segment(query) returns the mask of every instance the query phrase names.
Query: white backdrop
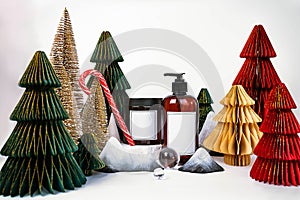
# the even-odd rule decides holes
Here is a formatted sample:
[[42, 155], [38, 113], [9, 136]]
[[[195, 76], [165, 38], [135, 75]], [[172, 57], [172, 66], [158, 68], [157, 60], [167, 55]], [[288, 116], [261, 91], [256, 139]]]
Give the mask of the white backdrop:
[[[35, 51], [42, 50], [49, 54], [59, 21], [65, 7], [69, 10], [80, 63], [81, 71], [94, 66], [89, 64], [88, 59], [93, 50], [102, 31], [107, 30], [114, 36], [121, 35], [129, 31], [147, 28], [163, 29], [182, 35], [201, 47], [205, 55], [199, 58], [200, 62], [209, 58], [221, 78], [222, 87], [217, 91], [211, 91], [214, 102], [213, 106], [217, 113], [221, 107], [218, 102], [229, 89], [244, 61], [239, 55], [254, 25], [259, 24], [263, 25], [278, 56], [271, 60], [279, 76], [289, 89], [298, 105], [300, 101], [300, 92], [298, 84], [300, 69], [299, 65], [300, 45], [300, 1], [294, 0], [251, 0], [247, 1], [235, 0], [212, 0], [208, 1], [200, 0], [167, 0], [163, 1], [155, 0], [140, 1], [136, 0], [113, 0], [109, 1], [89, 0], [82, 1], [74, 0], [25, 0], [5, 0], [0, 4], [0, 22], [1, 30], [0, 45], [0, 61], [1, 65], [0, 72], [1, 93], [0, 104], [0, 147], [6, 141], [16, 123], [9, 120], [10, 115], [25, 90], [18, 87], [18, 81], [25, 70]], [[190, 84], [189, 89], [192, 94], [197, 95], [201, 87], [209, 87], [206, 80], [213, 78], [218, 79], [218, 77], [204, 77], [199, 73], [194, 73], [190, 68], [190, 63], [174, 53], [149, 48], [124, 54], [124, 62], [119, 64], [126, 75], [141, 66], [161, 66], [175, 71], [187, 73], [185, 78]], [[162, 97], [170, 93], [168, 87], [148, 83], [143, 87], [133, 88], [127, 92], [131, 97], [142, 96], [158, 96]], [[130, 76], [129, 82], [134, 83], [135, 77]], [[300, 114], [298, 108], [295, 113], [299, 119]], [[167, 84], [171, 85], [171, 79], [167, 79]], [[165, 78], [160, 74], [154, 74], [158, 77]], [[200, 70], [206, 66], [200, 66]], [[151, 41], [151, 36], [147, 35]]]

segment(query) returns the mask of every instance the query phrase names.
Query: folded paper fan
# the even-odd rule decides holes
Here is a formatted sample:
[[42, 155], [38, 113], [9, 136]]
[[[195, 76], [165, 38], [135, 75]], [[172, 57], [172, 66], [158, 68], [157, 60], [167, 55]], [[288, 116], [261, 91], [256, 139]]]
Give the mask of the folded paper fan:
[[254, 105], [255, 103], [255, 101], [247, 94], [242, 85], [234, 85], [227, 94], [220, 102], [222, 105], [233, 106], [245, 106]]
[[297, 107], [291, 95], [286, 87], [284, 83], [280, 83], [276, 88], [270, 92], [268, 100], [266, 103], [265, 108], [266, 106], [269, 110], [276, 109], [293, 109], [297, 108]]
[[293, 185], [300, 185], [300, 139], [298, 135], [300, 131], [299, 123], [290, 109], [297, 107], [296, 106], [285, 85], [281, 83], [271, 90], [268, 101], [266, 108], [268, 111], [265, 119], [261, 125], [260, 130], [265, 132], [253, 152], [258, 156], [251, 169], [250, 176], [254, 179], [263, 182], [267, 182], [271, 184], [288, 186]]
[[262, 25], [255, 25], [243, 49], [240, 55], [240, 57], [244, 58], [251, 57], [276, 57], [276, 53]]
[[296, 134], [300, 132], [300, 126], [298, 121], [295, 116], [291, 110], [269, 110], [267, 116], [261, 125], [260, 130], [263, 132], [278, 134]]
[[[296, 135], [277, 135], [265, 133], [263, 138], [262, 136], [260, 142], [256, 147], [254, 151], [254, 152], [257, 156], [262, 157], [267, 159], [288, 160], [300, 160], [300, 138]], [[276, 149], [275, 151], [273, 150]]]
[[217, 125], [212, 131], [210, 135], [204, 140], [203, 145], [207, 148], [214, 151], [219, 152], [224, 154], [224, 162], [230, 165], [235, 165], [244, 166], [250, 164], [250, 156], [253, 152], [253, 150], [262, 136], [262, 134], [259, 130], [257, 123], [261, 122], [261, 118], [254, 112], [251, 106], [255, 103], [253, 99], [249, 96], [241, 85], [233, 85], [227, 95], [219, 102], [224, 105], [223, 109], [215, 116], [214, 120], [218, 121]]
[[294, 185], [295, 186], [300, 185], [300, 162], [299, 160], [287, 161], [281, 161], [269, 159], [265, 159], [258, 157], [255, 161], [250, 172], [250, 176], [254, 179], [261, 182], [277, 185], [281, 185], [288, 186]]
[[216, 149], [214, 147], [216, 141], [219, 136], [222, 129], [223, 129], [224, 123], [217, 123], [217, 124], [210, 134], [207, 136], [203, 142], [203, 145], [207, 148], [211, 150], [216, 151]]
[[[241, 69], [233, 82], [233, 85], [237, 85], [242, 84], [245, 89], [250, 96], [253, 97], [247, 90], [248, 88], [261, 87], [259, 88], [269, 89], [281, 82], [279, 77], [274, 68], [272, 63], [269, 58], [264, 58], [258, 59], [254, 57], [255, 58], [247, 58], [244, 62], [241, 68]], [[258, 77], [257, 70], [260, 70], [260, 77]]]
[[91, 57], [90, 61], [93, 62], [106, 62], [110, 63], [113, 61], [120, 62], [124, 61], [124, 60], [118, 48], [109, 31], [103, 31], [101, 34], [94, 51]]
[[246, 43], [241, 52], [240, 57], [246, 58], [232, 85], [242, 85], [250, 97], [255, 100], [255, 104], [253, 107], [254, 111], [263, 119], [266, 115], [266, 111], [264, 106], [270, 92], [275, 86], [281, 82], [281, 81], [274, 68], [270, 60], [271, 57], [275, 57], [276, 54], [268, 37], [262, 25], [255, 25]]

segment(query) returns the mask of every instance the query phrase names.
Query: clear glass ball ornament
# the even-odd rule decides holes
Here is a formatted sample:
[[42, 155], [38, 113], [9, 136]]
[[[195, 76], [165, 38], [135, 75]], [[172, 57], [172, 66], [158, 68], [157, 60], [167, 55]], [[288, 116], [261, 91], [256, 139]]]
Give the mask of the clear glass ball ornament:
[[179, 156], [177, 152], [173, 149], [168, 147], [163, 147], [159, 154], [158, 161], [159, 165], [165, 169], [172, 168], [176, 166], [179, 162]]

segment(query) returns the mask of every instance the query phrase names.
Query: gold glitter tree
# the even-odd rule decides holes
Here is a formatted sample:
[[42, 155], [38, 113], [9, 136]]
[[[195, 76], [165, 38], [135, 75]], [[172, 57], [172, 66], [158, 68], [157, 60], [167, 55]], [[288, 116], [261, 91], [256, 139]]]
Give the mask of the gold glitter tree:
[[65, 69], [63, 65], [62, 59], [61, 57], [57, 55], [57, 52], [53, 50], [52, 53], [52, 61], [53, 68], [61, 83], [61, 87], [57, 88], [55, 88], [55, 90], [59, 97], [63, 106], [68, 114], [69, 118], [63, 121], [66, 127], [76, 144], [78, 143], [78, 138], [80, 137], [78, 129], [78, 124], [76, 121], [74, 107], [75, 101], [74, 103], [71, 89], [70, 80], [66, 70]]
[[65, 125], [72, 136], [76, 143], [79, 137], [82, 133], [82, 127], [80, 115], [83, 105], [83, 95], [81, 90], [79, 86], [79, 75], [80, 77], [77, 52], [71, 23], [69, 13], [65, 7], [63, 15], [60, 20], [54, 40], [51, 51], [50, 56], [50, 60], [53, 65], [53, 67], [60, 80], [62, 84], [61, 88], [56, 89], [58, 95], [69, 115], [70, 119], [64, 121]]
[[83, 108], [81, 113], [82, 121], [82, 129], [83, 133], [93, 133], [98, 147], [101, 152], [104, 147], [110, 136], [109, 135], [107, 128], [107, 117], [105, 100], [102, 89], [98, 80], [94, 79], [93, 81], [90, 89], [91, 93], [88, 97], [88, 98]]

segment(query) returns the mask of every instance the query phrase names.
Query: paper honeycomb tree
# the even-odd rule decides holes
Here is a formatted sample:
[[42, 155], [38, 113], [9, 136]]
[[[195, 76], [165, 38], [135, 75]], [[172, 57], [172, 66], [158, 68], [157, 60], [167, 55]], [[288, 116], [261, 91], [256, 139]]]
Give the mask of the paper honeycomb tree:
[[[100, 36], [99, 40], [91, 57], [90, 61], [96, 63], [94, 70], [95, 69], [102, 73], [105, 78], [109, 88], [112, 94], [117, 107], [125, 122], [127, 123], [129, 115], [128, 114], [129, 98], [125, 90], [131, 88], [118, 63], [119, 62], [123, 62], [124, 60], [114, 40], [109, 31], [103, 31]], [[107, 118], [109, 122], [111, 114], [111, 109], [106, 99], [105, 98], [106, 106]], [[92, 86], [94, 81], [98, 81], [92, 76], [87, 83], [88, 88]], [[125, 138], [119, 129], [120, 137], [124, 142], [126, 142]], [[98, 90], [98, 95], [102, 92]], [[99, 86], [99, 90], [102, 88]]]
[[214, 111], [211, 105], [213, 102], [213, 101], [207, 89], [208, 88], [202, 88], [199, 93], [197, 98], [199, 106], [199, 132], [200, 132], [207, 117], [207, 114]]
[[57, 75], [62, 85], [62, 88], [56, 88], [56, 91], [61, 101], [69, 116], [69, 119], [63, 120], [69, 132], [76, 143], [78, 139], [82, 133], [82, 127], [80, 115], [83, 105], [83, 94], [78, 82], [79, 78], [79, 68], [77, 52], [73, 33], [72, 26], [69, 14], [66, 8], [65, 8], [58, 27], [57, 30], [52, 47], [50, 55], [50, 60]]
[[246, 58], [237, 76], [233, 82], [233, 85], [242, 85], [251, 98], [255, 100], [254, 111], [263, 119], [265, 116], [264, 105], [272, 88], [281, 82], [270, 60], [271, 57], [276, 57], [276, 54], [270, 41], [262, 25], [255, 25], [240, 55], [241, 58]]
[[105, 165], [98, 155], [100, 155], [100, 151], [98, 147], [97, 146], [93, 133], [89, 134], [85, 133], [80, 137], [78, 145], [78, 149], [73, 155], [76, 160], [86, 176], [88, 176], [92, 175], [92, 170], [99, 170], [105, 167]]
[[266, 103], [266, 107], [268, 110], [266, 117], [259, 128], [264, 134], [254, 150], [254, 153], [257, 157], [250, 171], [250, 176], [255, 180], [271, 184], [288, 186], [293, 185], [300, 185], [300, 139], [298, 135], [300, 131], [300, 126], [296, 118], [291, 109], [296, 109], [296, 105], [292, 97], [284, 83], [280, 83], [277, 87], [273, 88]]
[[218, 122], [216, 126], [207, 138], [204, 140], [203, 145], [207, 148], [213, 151], [219, 152], [224, 154], [224, 162], [227, 164], [237, 166], [244, 166], [249, 165], [251, 160], [250, 156], [253, 152], [254, 147], [255, 147], [262, 135], [257, 124], [259, 122], [261, 122], [261, 118], [257, 115], [251, 107], [255, 103], [253, 99], [252, 100], [241, 85], [233, 85], [227, 95], [219, 102], [225, 107], [213, 118]]
[[77, 148], [62, 120], [68, 119], [68, 115], [60, 101], [54, 89], [61, 86], [61, 84], [44, 52], [37, 51], [19, 82], [19, 86], [27, 88], [11, 115], [9, 119], [17, 121], [17, 125], [1, 150], [1, 154], [8, 157], [1, 170], [0, 175], [0, 194], [5, 196], [9, 195], [14, 196], [18, 195], [23, 196], [27, 194], [33, 195], [35, 192], [40, 193], [45, 190], [51, 193], [55, 190], [61, 192], [79, 187], [85, 183], [86, 179], [81, 169], [78, 165], [72, 154]]

